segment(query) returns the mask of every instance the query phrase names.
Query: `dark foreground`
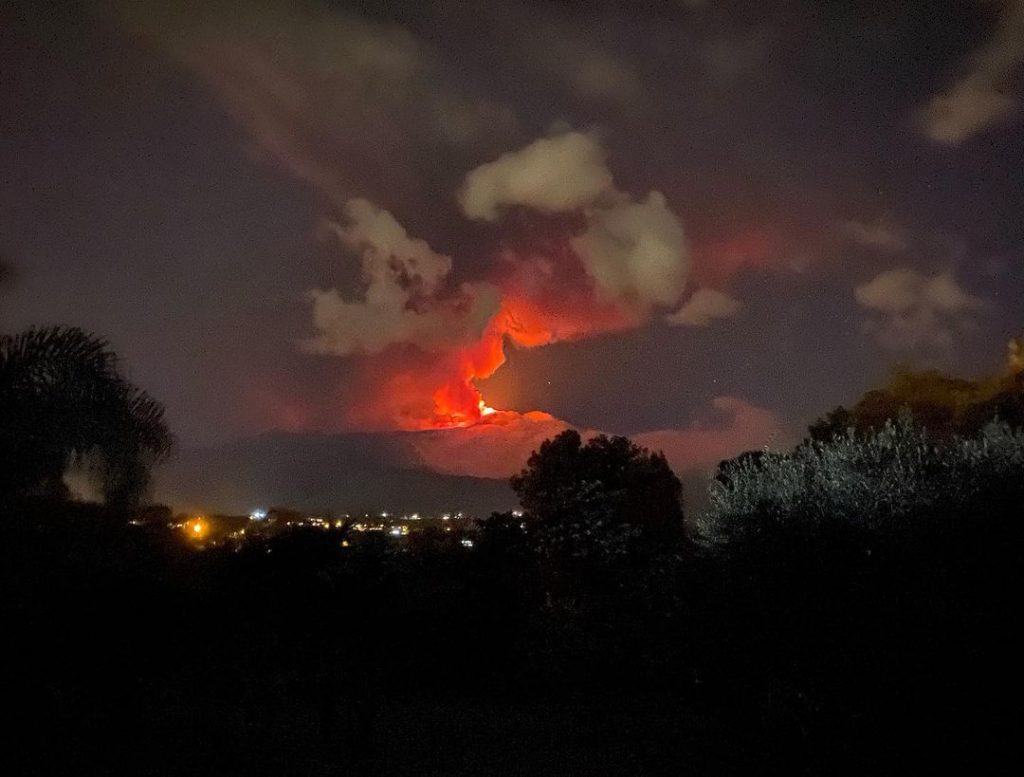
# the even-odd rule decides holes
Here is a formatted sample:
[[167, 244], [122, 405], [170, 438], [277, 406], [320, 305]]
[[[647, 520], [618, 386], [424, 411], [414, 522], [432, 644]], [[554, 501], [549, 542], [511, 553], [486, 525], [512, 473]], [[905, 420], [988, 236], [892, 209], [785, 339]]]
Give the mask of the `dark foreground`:
[[193, 550], [165, 528], [132, 526], [94, 507], [35, 505], [4, 508], [2, 554], [5, 705], [9, 713], [4, 774], [221, 775], [488, 775], [841, 774], [919, 773], [934, 767], [992, 774], [1011, 768], [1021, 717], [1021, 535], [1019, 506], [1005, 506], [965, 522], [945, 515], [926, 536], [770, 536], [744, 547], [706, 549], [685, 541], [614, 570], [580, 570], [580, 584], [566, 587], [500, 531], [468, 551], [435, 535], [392, 544], [366, 541], [341, 549], [336, 537], [310, 531], [231, 549]]

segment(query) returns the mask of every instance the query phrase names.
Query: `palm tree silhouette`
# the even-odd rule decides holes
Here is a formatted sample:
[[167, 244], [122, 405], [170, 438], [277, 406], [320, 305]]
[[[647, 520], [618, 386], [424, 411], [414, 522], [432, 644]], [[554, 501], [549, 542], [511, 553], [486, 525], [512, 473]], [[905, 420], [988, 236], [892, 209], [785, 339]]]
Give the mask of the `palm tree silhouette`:
[[0, 335], [0, 446], [5, 464], [0, 465], [0, 496], [25, 495], [66, 496], [62, 477], [72, 464], [84, 466], [99, 486], [108, 505], [125, 509], [137, 504], [148, 483], [151, 466], [167, 457], [173, 448], [173, 438], [165, 422], [162, 405], [122, 376], [118, 358], [104, 339], [74, 327], [33, 328], [15, 335]]

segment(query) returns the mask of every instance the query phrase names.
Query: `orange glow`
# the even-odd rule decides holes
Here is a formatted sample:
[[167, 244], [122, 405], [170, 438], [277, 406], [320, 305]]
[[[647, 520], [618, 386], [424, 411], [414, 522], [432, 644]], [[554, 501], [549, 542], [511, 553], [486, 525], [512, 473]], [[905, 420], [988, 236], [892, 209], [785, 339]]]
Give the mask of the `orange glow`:
[[503, 263], [497, 277], [490, 279], [501, 291], [501, 304], [474, 341], [454, 343], [439, 350], [420, 350], [398, 345], [363, 360], [364, 371], [358, 397], [347, 397], [347, 424], [360, 429], [397, 429], [415, 431], [469, 427], [503, 413], [518, 414], [488, 405], [477, 384], [494, 374], [506, 361], [505, 346], [509, 343], [518, 348], [532, 348], [632, 328], [650, 316], [643, 304], [603, 298], [571, 250], [564, 246], [537, 256], [516, 256]]
[[779, 253], [779, 238], [771, 229], [755, 227], [722, 238], [709, 240], [695, 246], [696, 264], [694, 271], [694, 279], [699, 283], [720, 286], [731, 280], [742, 267], [769, 267], [776, 261]]
[[612, 303], [596, 302], [587, 294], [575, 299], [569, 294], [556, 301], [507, 293], [500, 308], [489, 322], [478, 340], [440, 354], [434, 353], [420, 357], [382, 358], [371, 366], [365, 398], [350, 414], [349, 420], [358, 426], [366, 428], [398, 428], [412, 431], [469, 427], [504, 410], [489, 406], [476, 383], [489, 377], [506, 362], [505, 347], [507, 341], [518, 347], [530, 348], [556, 342], [577, 339], [594, 333], [620, 330], [634, 325], [637, 314]]
[[209, 534], [209, 524], [203, 517], [197, 517], [184, 524], [184, 528], [190, 538], [197, 541], [204, 539]]

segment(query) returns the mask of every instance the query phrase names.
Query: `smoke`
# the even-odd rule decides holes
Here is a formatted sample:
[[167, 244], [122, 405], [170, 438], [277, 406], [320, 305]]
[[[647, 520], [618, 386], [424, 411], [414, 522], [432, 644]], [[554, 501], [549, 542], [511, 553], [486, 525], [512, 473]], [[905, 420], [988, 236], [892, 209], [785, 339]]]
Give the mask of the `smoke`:
[[467, 217], [498, 221], [513, 207], [573, 216], [558, 234], [531, 244], [507, 245], [496, 250], [485, 278], [453, 284], [454, 260], [409, 234], [392, 214], [361, 198], [346, 201], [341, 219], [328, 225], [342, 247], [361, 256], [360, 293], [348, 299], [336, 288], [309, 291], [316, 335], [301, 344], [310, 353], [362, 357], [365, 377], [348, 401], [348, 421], [358, 428], [432, 429], [469, 426], [492, 414], [476, 384], [504, 364], [506, 344], [530, 348], [638, 326], [650, 319], [653, 309], [675, 305], [685, 285], [690, 259], [682, 226], [658, 191], [638, 201], [615, 188], [601, 145], [590, 135], [571, 131], [555, 138], [544, 138], [470, 171], [458, 196]]
[[742, 303], [722, 292], [708, 288], [700, 288], [675, 312], [664, 317], [668, 324], [695, 327], [707, 327], [713, 320], [732, 317], [742, 309]]
[[681, 224], [668, 209], [664, 196], [652, 191], [642, 202], [633, 202], [622, 196], [609, 207], [595, 207], [587, 212], [588, 226], [584, 233], [573, 239], [573, 243], [600, 293], [608, 298], [624, 300], [644, 311], [653, 306], [669, 306], [677, 301], [685, 286], [689, 264], [689, 254]]
[[929, 276], [915, 270], [902, 268], [883, 272], [868, 282], [856, 287], [854, 293], [858, 303], [873, 314], [864, 324], [865, 331], [875, 336], [884, 348], [898, 352], [928, 352], [947, 353], [953, 348], [957, 334], [974, 327], [974, 314], [984, 311], [988, 306], [985, 301], [968, 293], [947, 273]]
[[518, 125], [514, 112], [505, 104], [458, 87], [451, 64], [422, 39], [400, 25], [377, 21], [318, 2], [254, 2], [250, 0], [109, 0], [124, 28], [154, 43], [201, 79], [254, 141], [253, 151], [311, 186], [319, 194], [338, 204], [355, 195], [383, 196], [387, 192], [414, 192], [423, 184], [416, 171], [427, 171], [438, 157], [457, 147], [488, 151], [516, 134]]
[[525, 206], [544, 213], [562, 213], [585, 207], [613, 189], [612, 176], [605, 163], [605, 154], [597, 141], [589, 135], [577, 132], [570, 132], [554, 138], [542, 138], [519, 150], [501, 155], [498, 159], [475, 168], [466, 176], [459, 198], [463, 212], [470, 219], [497, 221], [503, 209], [513, 206]]
[[[506, 347], [532, 348], [637, 327], [678, 307], [691, 273], [691, 250], [681, 222], [659, 191], [628, 193], [616, 185], [604, 146], [595, 134], [567, 131], [512, 149], [521, 130], [513, 111], [460, 76], [458, 59], [449, 60], [410, 30], [318, 4], [250, 3], [240, 0], [112, 0], [126, 28], [154, 42], [201, 79], [251, 137], [253, 152], [309, 186], [323, 205], [339, 212], [327, 225], [344, 261], [357, 256], [360, 271], [357, 288], [319, 288], [308, 291], [313, 333], [299, 345], [307, 352], [346, 358], [356, 375], [346, 380], [336, 411], [346, 429], [459, 430], [423, 432], [421, 455], [441, 471], [504, 475], [544, 439], [565, 428], [567, 423], [540, 412], [522, 414], [488, 408], [477, 384], [503, 365]], [[460, 159], [487, 160], [465, 174], [454, 198], [465, 217], [501, 233], [492, 250], [465, 256], [459, 240], [438, 250], [407, 231], [395, 214], [453, 185], [449, 175]], [[536, 66], [563, 74], [570, 89], [588, 101], [633, 101], [643, 89], [637, 76], [609, 53], [569, 41]], [[288, 414], [303, 428], [314, 422], [289, 407]], [[540, 228], [519, 231], [525, 217]]]
[[989, 127], [1006, 120], [1020, 109], [1020, 99], [1011, 94], [1014, 77], [1024, 63], [1024, 0], [1004, 0], [1002, 9], [991, 39], [972, 55], [963, 75], [945, 91], [933, 97], [921, 112], [921, 125], [926, 136], [935, 142], [954, 147]]
[[498, 307], [498, 290], [487, 283], [463, 284], [454, 290], [445, 286], [453, 266], [451, 258], [433, 251], [423, 240], [411, 238], [391, 214], [362, 199], [352, 199], [345, 206], [346, 221], [329, 225], [343, 245], [361, 253], [363, 299], [346, 302], [336, 289], [311, 291], [314, 325], [318, 335], [303, 344], [307, 351], [345, 356], [355, 353], [378, 353], [392, 343], [408, 343], [430, 350], [478, 339]]
[[435, 471], [448, 474], [507, 479], [524, 467], [531, 453], [539, 448], [542, 442], [571, 427], [568, 423], [543, 412], [535, 411], [521, 414], [507, 411], [497, 411], [473, 426], [454, 433], [450, 430], [426, 432], [415, 437], [412, 443], [423, 464]]
[[571, 238], [570, 244], [602, 299], [618, 301], [645, 314], [652, 306], [669, 306], [677, 301], [685, 286], [690, 265], [690, 252], [680, 220], [669, 210], [663, 194], [653, 191], [640, 201], [617, 189], [605, 161], [605, 153], [596, 138], [586, 133], [568, 132], [557, 137], [541, 139], [475, 169], [466, 176], [459, 198], [464, 214], [471, 219], [496, 221], [503, 210], [517, 206], [548, 213], [583, 212], [585, 229]]

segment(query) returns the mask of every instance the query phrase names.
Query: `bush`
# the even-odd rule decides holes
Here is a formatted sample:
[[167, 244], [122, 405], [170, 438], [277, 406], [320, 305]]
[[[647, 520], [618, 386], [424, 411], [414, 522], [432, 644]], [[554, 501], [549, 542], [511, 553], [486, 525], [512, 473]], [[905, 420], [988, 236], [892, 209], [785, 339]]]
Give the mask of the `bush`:
[[956, 437], [936, 445], [923, 428], [917, 426], [905, 415], [895, 422], [889, 421], [879, 430], [861, 434], [850, 431], [827, 442], [810, 441], [787, 455], [744, 456], [724, 463], [709, 490], [710, 508], [698, 522], [705, 540], [720, 541], [759, 532], [773, 524], [838, 525], [866, 529], [892, 529], [939, 513], [956, 517], [962, 511], [977, 510], [980, 504], [995, 507], [1011, 505], [1020, 499], [1024, 469], [1024, 434], [1003, 423], [991, 423], [975, 438]]

